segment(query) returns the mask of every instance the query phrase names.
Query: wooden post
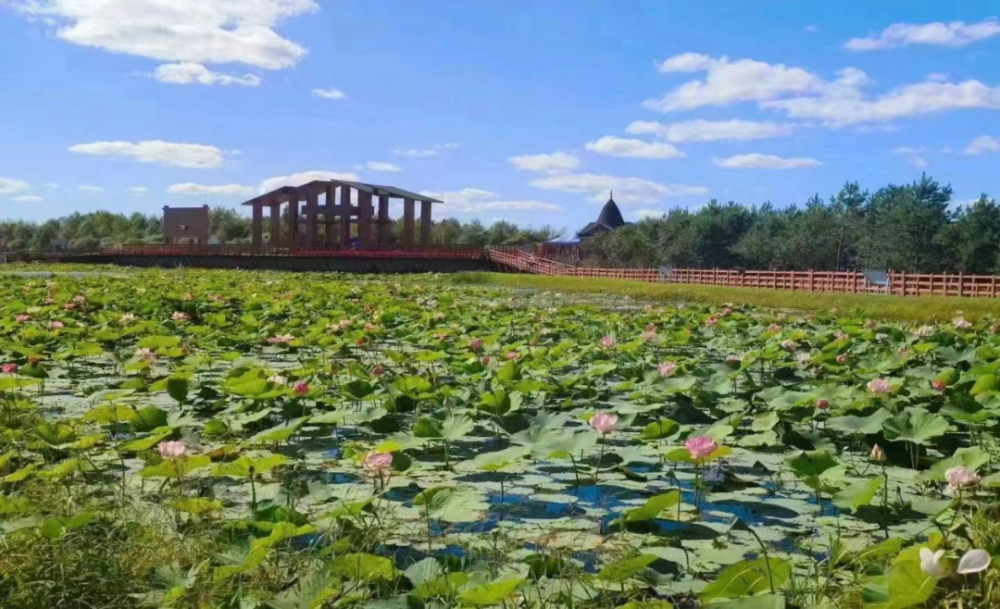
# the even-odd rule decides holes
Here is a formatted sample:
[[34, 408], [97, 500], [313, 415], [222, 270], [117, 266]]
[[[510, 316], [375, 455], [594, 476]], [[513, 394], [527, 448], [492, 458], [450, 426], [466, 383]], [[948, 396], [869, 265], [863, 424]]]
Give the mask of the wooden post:
[[351, 199], [351, 187], [344, 185], [340, 185], [340, 192], [341, 242], [341, 247], [345, 249], [350, 249], [352, 208]]
[[359, 247], [363, 249], [371, 248], [372, 243], [372, 233], [371, 229], [372, 209], [372, 193], [359, 190], [358, 195], [358, 239]]
[[389, 213], [389, 196], [384, 194], [379, 196], [378, 207], [378, 218], [377, 241], [380, 244], [388, 244], [390, 240], [390, 232], [389, 228], [390, 224]]
[[964, 294], [964, 273], [960, 272], [958, 276], [958, 296], [963, 298]]
[[253, 203], [252, 210], [252, 250], [254, 254], [261, 254], [263, 251], [263, 201], [259, 200]]
[[331, 184], [326, 188], [326, 212], [324, 216], [325, 232], [325, 247], [330, 248], [333, 244], [335, 235], [333, 225], [336, 212], [336, 186]]
[[299, 194], [297, 189], [293, 189], [289, 195], [288, 219], [289, 231], [289, 241], [288, 245], [289, 249], [293, 249], [299, 247], [299, 225]]
[[404, 231], [403, 240], [405, 249], [412, 249], [414, 244], [414, 221], [415, 203], [413, 199], [407, 198], [404, 201]]
[[275, 199], [270, 200], [270, 241], [269, 246], [272, 250], [280, 246], [282, 241], [281, 236], [280, 216], [281, 212], [281, 203]]
[[428, 248], [431, 244], [432, 238], [432, 201], [425, 200], [421, 202], [421, 245]]
[[310, 189], [306, 194], [306, 223], [305, 246], [308, 249], [316, 247], [318, 211], [318, 194], [315, 189]]

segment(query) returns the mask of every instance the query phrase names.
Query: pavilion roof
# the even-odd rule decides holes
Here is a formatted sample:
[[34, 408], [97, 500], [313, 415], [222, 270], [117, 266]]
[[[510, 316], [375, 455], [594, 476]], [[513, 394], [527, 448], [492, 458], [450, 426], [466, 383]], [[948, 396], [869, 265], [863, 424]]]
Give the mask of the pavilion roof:
[[287, 200], [291, 195], [297, 193], [300, 197], [304, 191], [323, 190], [331, 186], [344, 186], [352, 188], [378, 196], [384, 195], [393, 198], [412, 199], [416, 201], [428, 201], [432, 203], [444, 203], [441, 200], [422, 194], [391, 186], [379, 185], [343, 180], [315, 180], [297, 187], [285, 186], [257, 196], [243, 203], [242, 205], [252, 205], [258, 202], [269, 200]]

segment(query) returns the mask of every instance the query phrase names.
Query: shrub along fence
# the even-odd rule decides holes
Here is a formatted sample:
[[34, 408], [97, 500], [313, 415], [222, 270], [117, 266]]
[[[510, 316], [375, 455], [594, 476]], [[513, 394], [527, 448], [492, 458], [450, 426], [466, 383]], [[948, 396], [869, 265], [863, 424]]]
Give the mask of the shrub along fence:
[[564, 264], [538, 257], [528, 252], [512, 248], [489, 248], [488, 257], [496, 264], [511, 270], [542, 275], [624, 279], [654, 283], [693, 284], [780, 290], [852, 293], [879, 293], [906, 296], [931, 296], [981, 297], [994, 298], [1000, 295], [1000, 276], [959, 274], [919, 274], [899, 272], [884, 273], [885, 282], [871, 279], [861, 271], [840, 272], [826, 271], [767, 271], [720, 269], [623, 269], [580, 267]]

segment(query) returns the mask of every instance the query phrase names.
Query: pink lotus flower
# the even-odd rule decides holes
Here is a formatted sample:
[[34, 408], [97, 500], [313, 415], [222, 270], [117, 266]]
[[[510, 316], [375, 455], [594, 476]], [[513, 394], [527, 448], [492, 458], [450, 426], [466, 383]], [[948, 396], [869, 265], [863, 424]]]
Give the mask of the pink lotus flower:
[[725, 307], [719, 312], [719, 316], [721, 317], [725, 317], [731, 314], [733, 310], [729, 307]]
[[954, 327], [958, 329], [969, 329], [974, 325], [970, 322], [962, 317], [957, 317], [953, 322]]
[[651, 342], [657, 338], [657, 334], [655, 332], [647, 331], [642, 333], [641, 338], [647, 342]]
[[18, 365], [15, 363], [2, 364], [2, 368], [0, 368], [4, 374], [12, 374], [16, 373], [18, 369]]
[[481, 365], [484, 367], [488, 366], [491, 360], [492, 359], [488, 356], [482, 356], [480, 360]]
[[175, 459], [181, 457], [186, 454], [188, 448], [185, 442], [181, 441], [163, 441], [158, 446], [159, 455], [164, 459]]
[[606, 434], [613, 430], [618, 420], [618, 416], [615, 414], [602, 411], [599, 411], [589, 419], [589, 425], [596, 431], [602, 434]]
[[705, 436], [698, 436], [696, 437], [688, 438], [685, 443], [685, 447], [693, 459], [704, 459], [716, 451], [718, 446], [712, 438]]
[[871, 460], [878, 462], [883, 462], [887, 460], [887, 456], [884, 450], [877, 444], [875, 444], [872, 449], [870, 455]]
[[610, 335], [605, 335], [601, 338], [600, 343], [601, 347], [605, 349], [610, 349], [616, 346], [616, 341], [614, 337]]
[[704, 324], [709, 327], [717, 325], [719, 319], [713, 316], [709, 316], [705, 321]]
[[119, 323], [126, 325], [132, 323], [136, 321], [136, 316], [131, 313], [127, 313], [120, 316]]
[[945, 471], [945, 478], [948, 483], [949, 489], [956, 490], [973, 486], [979, 483], [980, 477], [973, 471], [963, 466], [956, 466]]
[[378, 327], [374, 324], [367, 321], [364, 325], [364, 329], [370, 331], [374, 330]]
[[945, 392], [947, 389], [947, 385], [944, 381], [940, 380], [933, 380], [931, 383], [932, 388], [936, 391], [941, 392]]
[[267, 341], [270, 344], [289, 344], [295, 340], [294, 336], [290, 334], [283, 334], [281, 335], [276, 335], [268, 338]]
[[19, 323], [23, 323], [27, 322], [31, 319], [29, 315], [21, 314], [16, 316], [15, 315], [15, 320]]
[[845, 332], [841, 330], [838, 330], [835, 334], [835, 338], [838, 340], [843, 341], [848, 339], [849, 335]]
[[372, 451], [366, 455], [362, 463], [362, 468], [366, 471], [372, 474], [380, 475], [391, 470], [393, 458], [391, 453]]
[[657, 369], [660, 376], [666, 378], [671, 376], [675, 373], [677, 369], [677, 365], [672, 362], [666, 362], [659, 364]]
[[877, 378], [870, 381], [867, 385], [868, 390], [872, 393], [878, 395], [883, 395], [888, 394], [891, 390], [891, 384], [885, 379]]
[[830, 405], [828, 399], [819, 398], [821, 399], [817, 399], [815, 405], [817, 409], [823, 411], [828, 410]]
[[515, 351], [508, 351], [505, 355], [505, 359], [510, 361], [512, 360], [516, 360], [519, 356], [517, 352]]
[[837, 363], [842, 364], [846, 364], [848, 361], [848, 356], [845, 354], [838, 354], [836, 358]]
[[865, 328], [868, 329], [875, 329], [878, 325], [878, 323], [874, 320], [867, 320], [865, 323]]
[[64, 327], [64, 323], [60, 321], [50, 321], [47, 325], [48, 329], [52, 330], [65, 328]]
[[298, 396], [303, 396], [309, 393], [310, 387], [306, 382], [301, 381], [294, 384], [293, 388], [293, 392]]
[[469, 348], [474, 351], [476, 351], [482, 348], [482, 340], [478, 338], [473, 338], [469, 343]]
[[646, 325], [645, 330], [647, 332], [655, 332], [656, 330], [656, 324], [651, 322]]
[[383, 375], [385, 371], [383, 366], [379, 365], [375, 365], [371, 370], [371, 376], [379, 377]]
[[777, 333], [782, 331], [783, 327], [782, 325], [775, 323], [771, 323], [768, 328], [768, 331], [773, 333]]
[[70, 311], [74, 309], [76, 305], [73, 303], [67, 303], [63, 305], [64, 310]]
[[795, 350], [798, 346], [796, 342], [792, 340], [788, 339], [783, 341], [782, 341], [780, 345], [783, 350], [791, 352]]
[[142, 362], [151, 362], [156, 359], [156, 355], [154, 351], [148, 348], [140, 348], [136, 351], [135, 355], [138, 360]]
[[172, 314], [171, 319], [175, 322], [183, 322], [189, 320], [189, 316], [186, 312], [177, 311]]

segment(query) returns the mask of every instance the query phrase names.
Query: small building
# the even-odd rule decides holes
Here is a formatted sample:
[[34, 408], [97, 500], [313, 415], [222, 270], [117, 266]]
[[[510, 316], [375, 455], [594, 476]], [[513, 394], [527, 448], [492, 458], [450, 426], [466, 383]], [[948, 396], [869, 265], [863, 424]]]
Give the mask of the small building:
[[208, 243], [210, 236], [210, 230], [209, 207], [207, 205], [200, 207], [182, 208], [163, 206], [163, 227], [165, 243], [170, 244], [193, 243], [204, 245]]
[[628, 224], [624, 220], [624, 219], [617, 205], [613, 199], [613, 193], [612, 191], [597, 220], [588, 224], [576, 234], [582, 240], [604, 232], [610, 232]]

